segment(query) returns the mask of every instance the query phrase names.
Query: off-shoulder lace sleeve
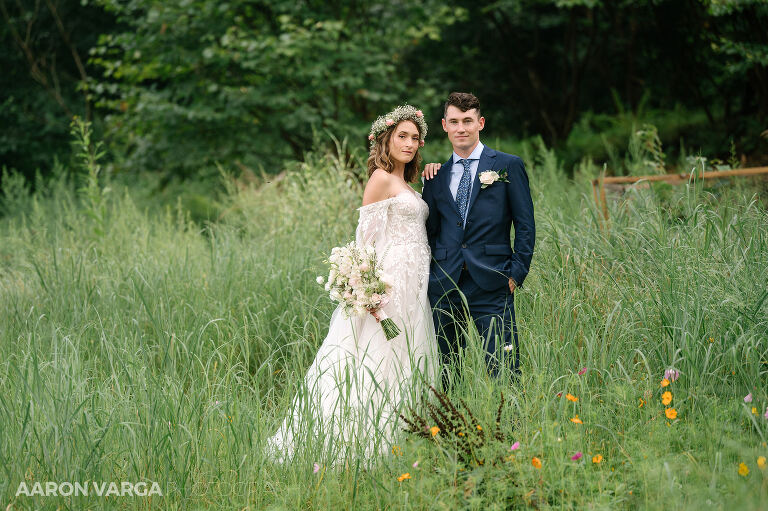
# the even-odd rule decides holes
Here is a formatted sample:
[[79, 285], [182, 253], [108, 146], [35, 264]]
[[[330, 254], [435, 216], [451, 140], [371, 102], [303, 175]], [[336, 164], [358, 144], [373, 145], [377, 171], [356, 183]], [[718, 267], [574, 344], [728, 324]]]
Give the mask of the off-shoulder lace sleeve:
[[383, 241], [386, 229], [388, 217], [388, 212], [391, 200], [387, 199], [358, 208], [359, 214], [359, 220], [355, 237], [358, 245], [365, 245], [374, 244], [381, 246]]

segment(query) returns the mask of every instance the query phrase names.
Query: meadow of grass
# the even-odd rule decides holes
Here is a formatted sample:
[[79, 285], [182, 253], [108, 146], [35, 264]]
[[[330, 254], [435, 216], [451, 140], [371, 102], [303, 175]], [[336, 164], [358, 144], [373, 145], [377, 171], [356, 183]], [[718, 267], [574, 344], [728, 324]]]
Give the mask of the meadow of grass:
[[[487, 377], [477, 336], [471, 335], [450, 397], [464, 399], [482, 424], [492, 426], [502, 391], [506, 399], [501, 422], [505, 441], [489, 440], [483, 450], [496, 463], [463, 464], [452, 441], [403, 435], [399, 450], [366, 469], [356, 462], [329, 470], [321, 452], [309, 446], [287, 466], [272, 464], [261, 455], [264, 441], [275, 430], [326, 332], [333, 306], [315, 279], [329, 250], [353, 237], [364, 178], [359, 153], [344, 159], [329, 153], [311, 153], [278, 181], [243, 184], [227, 175], [218, 221], [201, 226], [181, 208], [155, 206], [136, 182], [99, 178], [97, 157], [84, 157], [82, 169], [63, 169], [31, 194], [6, 175], [0, 234], [0, 509], [443, 509], [588, 508], [619, 509], [764, 508], [768, 493], [768, 471], [757, 460], [768, 455], [768, 392], [768, 213], [760, 181], [738, 181], [633, 190], [609, 203], [610, 221], [603, 222], [591, 198], [589, 180], [598, 169], [582, 163], [571, 181], [552, 151], [528, 144], [520, 150], [530, 175], [538, 233], [531, 272], [516, 300], [522, 352], [522, 377], [513, 385]], [[163, 497], [15, 497], [21, 481], [158, 481]], [[680, 376], [666, 387], [660, 386], [666, 370], [676, 370]], [[664, 390], [672, 393], [669, 405], [661, 404]]]

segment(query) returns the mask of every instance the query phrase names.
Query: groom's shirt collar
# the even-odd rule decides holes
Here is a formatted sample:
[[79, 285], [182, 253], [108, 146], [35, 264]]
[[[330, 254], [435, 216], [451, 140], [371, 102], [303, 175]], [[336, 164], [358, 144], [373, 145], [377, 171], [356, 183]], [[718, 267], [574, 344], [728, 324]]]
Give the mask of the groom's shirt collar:
[[[483, 151], [484, 147], [483, 143], [479, 141], [477, 145], [467, 159], [470, 160], [479, 160]], [[456, 164], [461, 157], [454, 150], [453, 155], [453, 163]]]

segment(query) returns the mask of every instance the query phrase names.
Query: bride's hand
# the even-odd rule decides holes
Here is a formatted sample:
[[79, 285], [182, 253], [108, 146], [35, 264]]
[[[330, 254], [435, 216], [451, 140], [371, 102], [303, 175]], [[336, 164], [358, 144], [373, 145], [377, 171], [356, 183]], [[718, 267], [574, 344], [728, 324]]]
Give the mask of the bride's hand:
[[422, 174], [425, 179], [429, 180], [436, 176], [442, 164], [436, 163], [427, 163]]

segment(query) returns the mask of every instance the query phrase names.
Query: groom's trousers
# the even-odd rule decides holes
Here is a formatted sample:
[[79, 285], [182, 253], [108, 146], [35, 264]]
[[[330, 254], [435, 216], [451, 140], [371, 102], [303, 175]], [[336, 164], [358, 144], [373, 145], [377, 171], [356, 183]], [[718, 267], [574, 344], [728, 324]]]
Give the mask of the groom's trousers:
[[[443, 383], [447, 385], [446, 372], [457, 353], [459, 347], [466, 348], [467, 318], [472, 319], [485, 347], [485, 358], [489, 373], [493, 376], [498, 376], [500, 364], [508, 365], [513, 375], [519, 374], [519, 347], [514, 308], [514, 295], [506, 286], [498, 291], [489, 292], [479, 287], [467, 270], [462, 270], [457, 286], [440, 297], [430, 296], [430, 300], [433, 307], [433, 317], [443, 369]], [[466, 306], [462, 298], [462, 293], [466, 299]]]

